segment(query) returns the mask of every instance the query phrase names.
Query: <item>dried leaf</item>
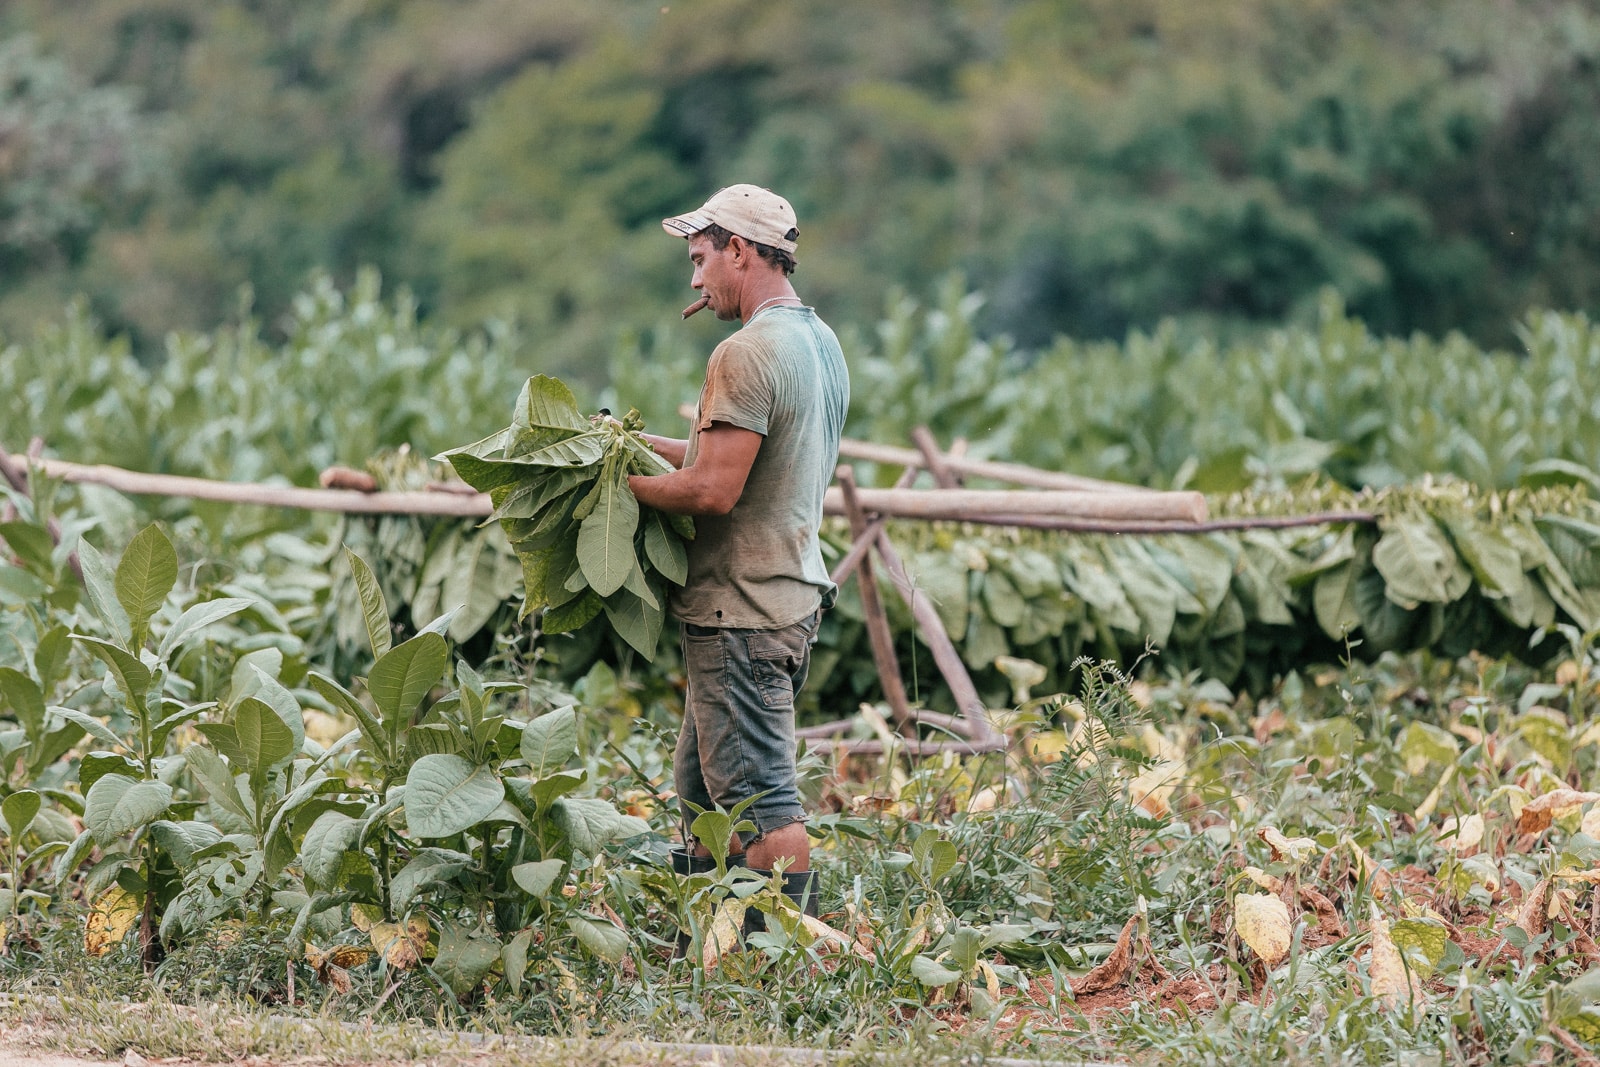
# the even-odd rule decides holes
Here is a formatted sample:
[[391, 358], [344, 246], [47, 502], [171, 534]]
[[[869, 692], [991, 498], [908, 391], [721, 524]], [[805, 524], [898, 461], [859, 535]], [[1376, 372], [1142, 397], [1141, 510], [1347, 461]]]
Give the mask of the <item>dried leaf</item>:
[[322, 949], [307, 941], [305, 948], [305, 960], [312, 967], [319, 983], [332, 989], [337, 996], [347, 994], [353, 986], [348, 969], [366, 962], [371, 957], [371, 950], [359, 946], [339, 945], [327, 950]]
[[380, 953], [388, 965], [398, 970], [406, 970], [417, 966], [422, 959], [428, 943], [429, 925], [425, 916], [413, 915], [407, 921], [403, 929], [398, 924], [386, 923], [376, 923], [371, 927], [369, 935], [373, 948]]
[[1584, 805], [1600, 800], [1600, 793], [1558, 788], [1534, 798], [1522, 807], [1517, 819], [1518, 833], [1538, 833], [1549, 827], [1554, 820], [1576, 812]]
[[1372, 993], [1387, 1007], [1392, 1009], [1403, 999], [1413, 1001], [1422, 993], [1420, 981], [1406, 966], [1391, 935], [1388, 923], [1374, 904], [1369, 927], [1371, 938], [1371, 954], [1368, 968]]
[[1341, 939], [1348, 935], [1348, 931], [1332, 901], [1325, 895], [1315, 888], [1304, 886], [1299, 888], [1299, 898], [1302, 906], [1309, 908], [1316, 917], [1319, 929], [1325, 934], [1337, 939]]
[[1366, 880], [1373, 895], [1381, 897], [1389, 894], [1393, 886], [1393, 876], [1373, 860], [1360, 845], [1352, 840], [1346, 840], [1355, 858], [1362, 877]]
[[1281, 862], [1285, 860], [1296, 866], [1302, 865], [1316, 853], [1318, 846], [1314, 839], [1307, 837], [1288, 838], [1275, 827], [1269, 825], [1258, 828], [1257, 834], [1269, 847], [1273, 862]]
[[1288, 955], [1292, 942], [1293, 922], [1283, 901], [1277, 895], [1263, 894], [1237, 894], [1234, 899], [1234, 922], [1240, 937], [1269, 967], [1274, 967]]
[[86, 920], [84, 950], [91, 956], [102, 956], [123, 939], [138, 919], [143, 903], [142, 898], [127, 892], [114, 884], [97, 899]]
[[1081, 978], [1070, 981], [1071, 991], [1077, 997], [1099, 992], [1119, 985], [1125, 981], [1131, 972], [1133, 938], [1138, 922], [1137, 916], [1127, 921], [1120, 933], [1114, 949], [1103, 962]]
[[746, 906], [743, 901], [730, 897], [720, 903], [704, 936], [702, 947], [702, 964], [708, 970], [714, 967], [724, 954], [738, 950]]
[[1550, 909], [1552, 880], [1547, 878], [1541, 880], [1526, 896], [1519, 911], [1515, 925], [1524, 931], [1529, 940], [1539, 937], [1546, 929]]

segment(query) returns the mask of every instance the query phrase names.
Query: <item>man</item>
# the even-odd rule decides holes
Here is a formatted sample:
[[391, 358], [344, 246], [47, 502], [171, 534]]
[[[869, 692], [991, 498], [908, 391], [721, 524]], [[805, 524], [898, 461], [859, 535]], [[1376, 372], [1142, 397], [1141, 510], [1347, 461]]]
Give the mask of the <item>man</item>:
[[[709, 307], [721, 320], [742, 325], [713, 351], [688, 441], [651, 437], [654, 448], [678, 469], [661, 476], [630, 478], [630, 487], [643, 505], [696, 517], [696, 536], [688, 548], [688, 581], [670, 597], [669, 610], [680, 621], [687, 682], [684, 726], [674, 753], [678, 796], [703, 808], [756, 798], [745, 814], [757, 827], [749, 841], [735, 844], [752, 870], [784, 866], [787, 891], [816, 911], [808, 841], [795, 772], [794, 698], [804, 681], [821, 611], [835, 595], [818, 543], [824, 493], [834, 470], [848, 399], [848, 379], [841, 349], [833, 332], [797, 295], [791, 283], [798, 233], [794, 211], [784, 198], [753, 185], [735, 185], [717, 192], [698, 210], [662, 221], [667, 233], [687, 238], [693, 288], [703, 295], [684, 315]], [[685, 830], [685, 841], [697, 858], [709, 854]]]

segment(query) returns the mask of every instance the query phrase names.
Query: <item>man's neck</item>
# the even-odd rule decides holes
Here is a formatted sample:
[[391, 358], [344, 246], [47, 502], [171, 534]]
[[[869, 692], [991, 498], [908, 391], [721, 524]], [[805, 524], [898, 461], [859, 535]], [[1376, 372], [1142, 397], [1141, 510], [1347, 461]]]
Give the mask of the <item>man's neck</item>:
[[746, 323], [758, 313], [773, 307], [782, 306], [800, 306], [801, 300], [786, 279], [781, 286], [766, 287], [760, 294], [753, 294], [747, 298], [741, 309], [741, 322]]

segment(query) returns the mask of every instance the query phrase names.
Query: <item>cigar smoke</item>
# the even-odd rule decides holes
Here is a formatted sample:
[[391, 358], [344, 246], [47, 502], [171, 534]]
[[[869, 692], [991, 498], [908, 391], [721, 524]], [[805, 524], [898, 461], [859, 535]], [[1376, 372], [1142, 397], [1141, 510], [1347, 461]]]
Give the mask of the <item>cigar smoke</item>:
[[683, 309], [681, 313], [682, 319], [686, 319], [707, 307], [709, 303], [709, 298], [704, 295], [692, 304]]

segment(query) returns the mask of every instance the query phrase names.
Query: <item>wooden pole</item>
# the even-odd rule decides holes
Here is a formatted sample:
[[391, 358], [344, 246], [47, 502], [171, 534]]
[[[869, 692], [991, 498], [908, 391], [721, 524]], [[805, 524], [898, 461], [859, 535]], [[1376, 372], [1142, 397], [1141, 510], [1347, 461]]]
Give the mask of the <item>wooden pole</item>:
[[987, 709], [979, 695], [933, 604], [909, 579], [903, 565], [884, 531], [880, 531], [878, 538], [878, 553], [892, 582], [906, 601], [942, 675], [945, 679], [965, 720], [967, 737], [974, 741], [988, 741], [996, 735], [987, 718]]
[[160, 495], [240, 504], [352, 513], [429, 515], [483, 518], [493, 513], [488, 495], [423, 492], [367, 492], [225, 482], [181, 476], [138, 473], [104, 465], [86, 465], [47, 459], [38, 461], [47, 476], [69, 482], [99, 484], [133, 495]]
[[[1160, 492], [1126, 493], [1047, 490], [977, 490], [969, 489], [903, 490], [859, 489], [861, 508], [887, 517], [958, 521], [985, 521], [988, 516], [1044, 516], [1085, 520], [1184, 521], [1199, 523], [1208, 518], [1204, 496], [1196, 492]], [[844, 515], [846, 510], [838, 488], [829, 488], [823, 505], [826, 515]]]
[[[857, 587], [861, 600], [872, 653], [884, 695], [895, 721], [902, 729], [915, 733], [915, 725], [910, 723], [911, 713], [893, 644], [893, 635], [881, 601], [871, 557], [867, 554], [862, 556], [856, 570]], [[839, 483], [846, 505], [853, 535], [859, 538], [867, 531], [868, 521], [857, 502], [853, 471], [847, 466], [837, 467], [835, 476]]]
[[[1046, 470], [1015, 463], [974, 459], [946, 453], [945, 464], [953, 473], [1044, 489], [1095, 492], [1099, 491], [1156, 492], [1147, 487]], [[841, 442], [840, 457], [897, 466], [922, 466], [923, 458], [917, 449], [847, 439]]]

